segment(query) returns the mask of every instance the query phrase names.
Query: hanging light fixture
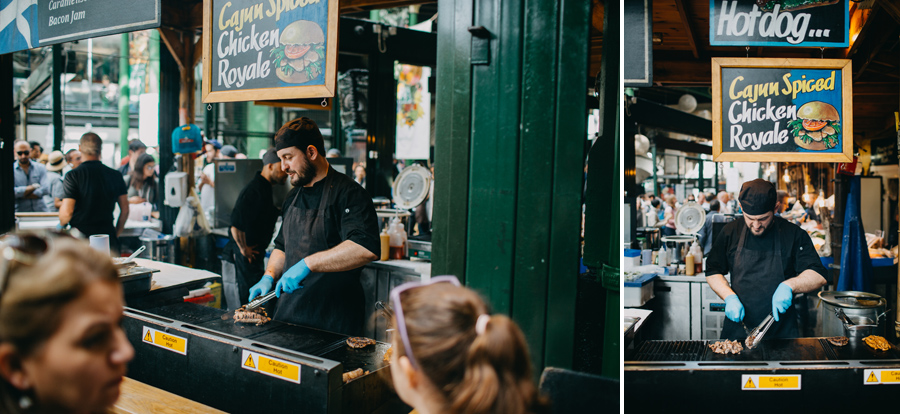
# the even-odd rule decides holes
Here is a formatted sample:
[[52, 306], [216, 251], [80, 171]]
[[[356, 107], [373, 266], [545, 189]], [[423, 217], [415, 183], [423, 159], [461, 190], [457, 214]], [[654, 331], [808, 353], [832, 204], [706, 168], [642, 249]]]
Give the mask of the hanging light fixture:
[[791, 179], [787, 169], [785, 169], [783, 176], [783, 181], [786, 183], [790, 183]]

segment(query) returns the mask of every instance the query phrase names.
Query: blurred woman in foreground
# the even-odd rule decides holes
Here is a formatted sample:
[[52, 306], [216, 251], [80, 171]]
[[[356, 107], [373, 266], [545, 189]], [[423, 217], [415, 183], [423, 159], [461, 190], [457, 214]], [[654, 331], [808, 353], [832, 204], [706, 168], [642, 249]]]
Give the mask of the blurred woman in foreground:
[[533, 414], [549, 412], [547, 405], [532, 382], [531, 365], [523, 333], [512, 320], [502, 315], [490, 315], [486, 303], [474, 292], [461, 286], [454, 276], [437, 276], [426, 285], [416, 282], [400, 285], [392, 291], [391, 298], [395, 316], [395, 331], [390, 366], [394, 387], [403, 401], [415, 408], [414, 414], [480, 414], [484, 413]]
[[117, 400], [127, 363], [133, 358], [134, 351], [120, 326], [123, 315], [123, 294], [116, 270], [110, 258], [90, 248], [86, 242], [64, 237], [50, 239], [28, 234], [17, 234], [0, 240], [0, 412], [9, 414], [28, 413], [90, 413], [103, 412]]

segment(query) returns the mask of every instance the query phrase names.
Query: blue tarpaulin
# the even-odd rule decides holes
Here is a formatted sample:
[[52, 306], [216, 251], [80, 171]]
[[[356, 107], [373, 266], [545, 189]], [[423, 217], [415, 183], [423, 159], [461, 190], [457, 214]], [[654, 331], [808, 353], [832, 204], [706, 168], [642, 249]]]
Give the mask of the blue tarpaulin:
[[873, 270], [861, 217], [860, 204], [860, 176], [854, 176], [851, 181], [851, 186], [845, 209], [844, 228], [842, 242], [840, 275], [836, 291], [854, 291], [873, 292], [872, 287]]

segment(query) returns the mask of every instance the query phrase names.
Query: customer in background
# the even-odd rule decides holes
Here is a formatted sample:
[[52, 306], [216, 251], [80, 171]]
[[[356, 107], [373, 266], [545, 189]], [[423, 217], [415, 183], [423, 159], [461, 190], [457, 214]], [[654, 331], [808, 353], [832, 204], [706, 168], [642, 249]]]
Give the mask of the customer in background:
[[36, 141], [28, 141], [30, 152], [29, 156], [31, 160], [35, 161], [39, 161], [43, 153], [43, 149], [41, 145]]
[[491, 315], [488, 307], [477, 293], [464, 287], [452, 276], [433, 277], [428, 285], [412, 282], [399, 286], [392, 291], [391, 298], [395, 316], [390, 369], [394, 387], [401, 399], [420, 413], [457, 413], [472, 414], [505, 413], [526, 414], [549, 413], [548, 405], [533, 382], [529, 354], [523, 333], [515, 323], [505, 315]]
[[[102, 140], [96, 133], [88, 132], [81, 137], [79, 148], [84, 161], [81, 166], [67, 174], [64, 180], [64, 196], [59, 215], [60, 225], [64, 227], [70, 224], [86, 236], [105, 234], [109, 236], [109, 243], [112, 251], [118, 252], [118, 236], [123, 231], [129, 212], [129, 204], [127, 198], [127, 189], [121, 175], [118, 171], [108, 167], [100, 161]], [[115, 225], [113, 225], [113, 213], [117, 203], [121, 212]]]
[[213, 139], [211, 140], [206, 140], [204, 146], [204, 153], [206, 164], [203, 168], [198, 181], [198, 189], [200, 196], [200, 201], [204, 212], [210, 211], [215, 206], [215, 197], [214, 193], [215, 185], [215, 159], [221, 158], [220, 151], [223, 145], [217, 140]]
[[16, 160], [13, 165], [14, 178], [15, 212], [46, 212], [47, 209], [42, 196], [47, 193], [47, 189], [42, 187], [46, 177], [46, 170], [44, 166], [30, 159], [31, 149], [28, 142], [21, 140], [14, 142], [14, 149]]
[[663, 220], [665, 224], [662, 228], [662, 236], [671, 236], [676, 235], [675, 216], [677, 211], [676, 198], [674, 195], [669, 194], [664, 197], [665, 203], [665, 211]]
[[123, 318], [123, 293], [117, 272], [110, 258], [89, 247], [87, 243], [64, 237], [49, 240], [31, 235], [18, 234], [5, 238], [0, 245], [3, 259], [0, 263], [0, 360], [0, 412], [7, 414], [46, 413], [104, 413], [118, 399], [127, 364], [134, 357], [134, 351], [120, 325]]
[[81, 152], [76, 149], [71, 149], [65, 153], [65, 158], [68, 165], [63, 171], [63, 177], [70, 171], [80, 166], [82, 161], [81, 156]]
[[354, 181], [357, 182], [361, 186], [365, 187], [366, 183], [366, 167], [364, 163], [358, 163], [354, 169]]
[[717, 196], [717, 200], [719, 201], [720, 207], [719, 212], [723, 214], [731, 214], [734, 212], [730, 209], [729, 204], [730, 198], [729, 194], [725, 191], [720, 191]]
[[776, 209], [775, 214], [776, 217], [781, 217], [789, 208], [789, 194], [784, 190], [776, 190], [776, 197], [779, 203], [778, 209]]
[[228, 158], [228, 159], [237, 157], [239, 154], [237, 148], [231, 145], [225, 145], [221, 148], [220, 152], [221, 158]]
[[119, 168], [119, 172], [124, 176], [129, 175], [135, 168], [135, 163], [141, 155], [146, 153], [147, 146], [139, 139], [134, 139], [129, 142], [128, 154], [122, 161], [123, 165]]
[[43, 200], [49, 212], [58, 212], [62, 203], [63, 193], [63, 184], [61, 172], [67, 165], [65, 158], [61, 151], [53, 151], [48, 156], [47, 173], [43, 187], [48, 191], [43, 195]]
[[714, 223], [725, 223], [725, 218], [724, 214], [718, 212], [720, 206], [718, 200], [714, 199], [709, 203], [710, 207], [710, 211], [707, 213], [704, 225], [698, 233], [700, 240], [700, 245], [703, 249], [703, 254], [707, 255], [712, 247], [712, 240], [714, 235], [713, 231]]
[[659, 227], [665, 223], [660, 224], [659, 211], [660, 201], [656, 198], [650, 198], [649, 203], [649, 207], [645, 214], [645, 227]]
[[133, 165], [133, 169], [129, 175], [124, 178], [128, 184], [127, 195], [129, 204], [138, 204], [148, 202], [155, 205], [153, 210], [156, 210], [155, 204], [157, 199], [158, 186], [155, 176], [155, 169], [156, 163], [152, 156], [145, 153], [141, 153]]

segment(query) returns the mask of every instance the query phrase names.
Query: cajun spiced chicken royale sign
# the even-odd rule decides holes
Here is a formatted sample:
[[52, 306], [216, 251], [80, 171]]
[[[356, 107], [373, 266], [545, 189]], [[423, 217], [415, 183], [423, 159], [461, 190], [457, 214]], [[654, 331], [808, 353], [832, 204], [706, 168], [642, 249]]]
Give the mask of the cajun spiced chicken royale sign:
[[850, 61], [838, 59], [765, 59], [713, 58], [713, 156], [716, 161], [793, 161], [816, 162], [850, 161], [852, 146], [852, 115], [850, 81]]
[[337, 63], [337, 0], [204, 0], [204, 83], [204, 102], [243, 101], [269, 99], [290, 99], [334, 96], [335, 78]]

